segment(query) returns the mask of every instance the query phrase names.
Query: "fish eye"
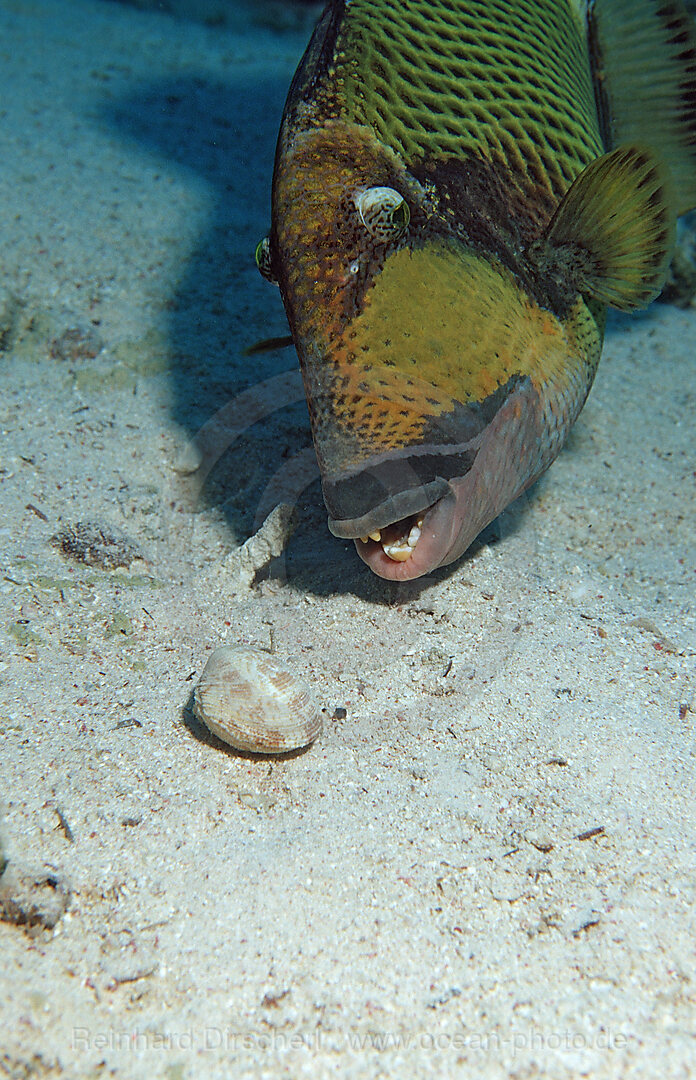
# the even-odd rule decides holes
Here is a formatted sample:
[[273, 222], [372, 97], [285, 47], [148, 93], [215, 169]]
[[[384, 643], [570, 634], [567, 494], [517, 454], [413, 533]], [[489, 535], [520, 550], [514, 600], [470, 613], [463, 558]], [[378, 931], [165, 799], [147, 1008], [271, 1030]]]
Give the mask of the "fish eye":
[[269, 237], [265, 236], [257, 245], [255, 251], [255, 259], [257, 267], [262, 277], [273, 284], [278, 285], [278, 281], [273, 272], [271, 263], [270, 242]]
[[403, 198], [400, 203], [394, 209], [391, 213], [391, 222], [394, 228], [405, 231], [410, 221], [410, 213], [408, 205]]
[[407, 202], [399, 192], [390, 187], [372, 187], [358, 192], [355, 197], [355, 205], [363, 225], [370, 234], [379, 242], [386, 243], [397, 239], [405, 233], [410, 221], [410, 211]]

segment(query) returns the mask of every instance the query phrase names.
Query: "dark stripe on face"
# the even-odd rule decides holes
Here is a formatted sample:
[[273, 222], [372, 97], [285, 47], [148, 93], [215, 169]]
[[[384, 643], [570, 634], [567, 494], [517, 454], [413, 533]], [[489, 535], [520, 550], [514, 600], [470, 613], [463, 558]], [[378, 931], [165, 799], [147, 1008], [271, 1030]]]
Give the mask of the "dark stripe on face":
[[481, 252], [494, 255], [513, 275], [528, 295], [540, 306], [548, 309], [561, 318], [566, 317], [577, 296], [577, 286], [570, 276], [556, 266], [550, 272], [541, 259], [540, 241], [556, 207], [556, 203], [540, 180], [535, 200], [522, 192], [502, 163], [493, 164], [481, 158], [428, 160], [410, 170], [420, 183], [433, 185], [438, 195], [438, 210], [422, 232], [429, 240], [434, 235], [457, 239]]
[[482, 402], [465, 405], [459, 404], [450, 413], [431, 419], [425, 429], [422, 442], [415, 446], [373, 459], [357, 472], [348, 473], [335, 479], [324, 478], [322, 484], [324, 497], [330, 517], [329, 527], [335, 535], [353, 537], [386, 525], [426, 509], [450, 491], [449, 480], [463, 478], [471, 468], [476, 458], [484, 432], [512, 393], [530, 379], [515, 375]]

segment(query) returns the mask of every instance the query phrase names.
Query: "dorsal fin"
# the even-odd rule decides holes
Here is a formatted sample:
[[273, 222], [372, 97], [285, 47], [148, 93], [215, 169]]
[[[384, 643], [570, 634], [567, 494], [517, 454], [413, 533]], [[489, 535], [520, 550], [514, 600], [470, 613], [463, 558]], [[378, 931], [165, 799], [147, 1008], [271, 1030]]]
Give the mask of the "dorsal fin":
[[677, 215], [696, 207], [696, 31], [693, 20], [678, 0], [591, 0], [588, 15], [589, 36], [596, 95], [607, 149], [628, 143], [640, 143], [651, 147], [670, 169]]
[[674, 245], [675, 222], [669, 173], [646, 146], [624, 146], [604, 155], [588, 165], [572, 184], [557, 209], [545, 234], [541, 267], [546, 273], [565, 281], [580, 292], [621, 310], [627, 311], [646, 306], [661, 290]]

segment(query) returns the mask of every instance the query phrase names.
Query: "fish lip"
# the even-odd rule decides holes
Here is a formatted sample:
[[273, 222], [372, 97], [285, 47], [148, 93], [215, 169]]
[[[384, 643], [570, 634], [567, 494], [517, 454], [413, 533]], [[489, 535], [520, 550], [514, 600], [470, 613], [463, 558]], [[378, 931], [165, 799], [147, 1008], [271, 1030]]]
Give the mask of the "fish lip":
[[375, 507], [359, 517], [348, 519], [328, 518], [328, 528], [333, 535], [341, 539], [357, 539], [412, 516], [427, 512], [444, 498], [454, 494], [449, 482], [440, 476], [431, 481], [409, 489], [389, 495]]
[[[420, 537], [410, 557], [402, 562], [395, 561], [386, 554], [378, 541], [369, 540], [365, 544], [359, 539], [354, 540], [358, 555], [376, 575], [385, 579], [403, 581], [424, 576], [445, 562], [456, 538], [457, 529], [455, 492], [448, 483], [449, 490], [447, 494], [438, 499], [424, 511]], [[397, 523], [393, 521], [385, 524]]]

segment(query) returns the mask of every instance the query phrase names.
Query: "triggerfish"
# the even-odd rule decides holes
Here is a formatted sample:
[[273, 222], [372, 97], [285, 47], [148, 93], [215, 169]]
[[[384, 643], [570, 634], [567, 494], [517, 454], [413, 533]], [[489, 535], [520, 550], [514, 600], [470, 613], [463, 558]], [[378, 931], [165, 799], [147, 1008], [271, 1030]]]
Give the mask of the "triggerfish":
[[545, 471], [558, 454], [590, 390], [600, 357], [607, 305], [626, 312], [647, 305], [661, 290], [673, 248], [676, 216], [696, 206], [696, 43], [691, 18], [676, 0], [332, 0], [323, 12], [289, 90], [276, 152], [270, 234], [256, 249], [260, 271], [279, 285], [301, 367], [331, 533], [354, 540], [360, 557], [380, 576], [398, 580], [418, 577], [461, 556], [483, 528]]

